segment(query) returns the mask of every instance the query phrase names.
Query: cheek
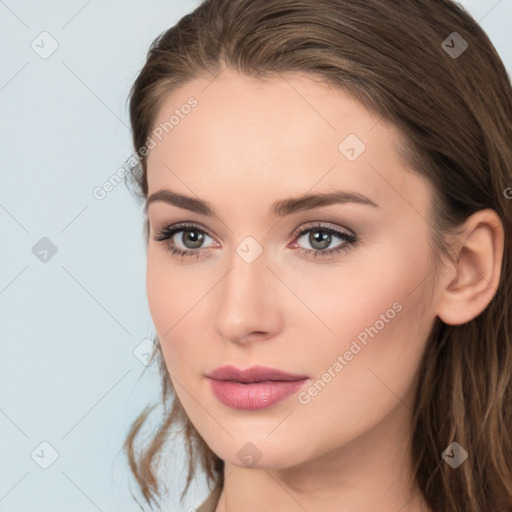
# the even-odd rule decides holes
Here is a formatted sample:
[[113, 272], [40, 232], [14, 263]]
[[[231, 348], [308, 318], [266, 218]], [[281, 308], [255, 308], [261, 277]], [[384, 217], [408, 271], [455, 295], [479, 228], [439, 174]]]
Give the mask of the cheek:
[[170, 260], [172, 257], [159, 248], [149, 246], [148, 251], [146, 277], [146, 291], [150, 313], [160, 342], [161, 348], [169, 373], [179, 379], [187, 373], [196, 373], [206, 370], [201, 367], [194, 368], [194, 362], [201, 363], [196, 355], [203, 353], [205, 340], [208, 335], [208, 328], [204, 320], [203, 309], [208, 302], [207, 294], [215, 283], [215, 277], [212, 272], [195, 270], [195, 263], [181, 267]]
[[[301, 293], [305, 293], [309, 284], [308, 304], [325, 326], [316, 321], [317, 341], [309, 345], [310, 360], [315, 373], [314, 384], [303, 397], [304, 405], [310, 399], [307, 407], [325, 421], [354, 422], [354, 429], [360, 421], [368, 425], [378, 421], [403, 399], [412, 409], [410, 392], [415, 380], [428, 335], [435, 317], [433, 312], [425, 311], [425, 300], [430, 294], [428, 275], [430, 270], [429, 252], [427, 245], [413, 257], [398, 244], [372, 251], [373, 256], [378, 253], [379, 260], [368, 261], [362, 256], [350, 266], [350, 273], [343, 271], [343, 278], [317, 279], [317, 283], [322, 283], [322, 289], [316, 288], [316, 293], [311, 293], [311, 280], [303, 281]], [[327, 406], [336, 403], [336, 409]]]
[[[152, 243], [148, 249], [146, 276], [146, 292], [148, 300], [148, 304], [153, 321], [160, 338], [164, 332], [172, 326], [165, 312], [173, 310], [176, 294], [171, 292], [171, 284], [164, 263], [159, 255], [157, 250], [152, 249]], [[161, 338], [161, 342], [165, 341]]]
[[170, 256], [166, 257], [161, 250], [149, 247], [148, 254], [146, 276], [146, 290], [149, 309], [160, 343], [163, 356], [170, 374], [174, 375], [179, 368], [175, 361], [180, 359], [180, 350], [184, 350], [191, 345], [184, 343], [173, 343], [173, 340], [181, 339], [181, 331], [186, 319], [186, 312], [190, 307], [186, 307], [191, 301], [190, 293], [193, 287], [187, 285], [180, 276], [180, 272], [169, 262]]

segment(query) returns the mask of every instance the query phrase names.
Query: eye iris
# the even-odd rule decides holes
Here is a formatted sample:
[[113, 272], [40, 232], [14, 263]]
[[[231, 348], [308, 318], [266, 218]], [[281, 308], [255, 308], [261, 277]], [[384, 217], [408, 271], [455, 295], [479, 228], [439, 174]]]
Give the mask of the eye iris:
[[325, 249], [330, 245], [331, 241], [331, 234], [319, 231], [312, 231], [309, 235], [309, 242], [314, 248], [316, 243], [320, 243], [320, 247], [317, 247], [317, 249]]
[[[182, 241], [187, 248], [194, 249], [200, 247], [202, 243], [204, 238], [204, 234], [197, 231], [185, 230], [182, 235]], [[192, 246], [187, 245], [189, 241], [192, 243]]]

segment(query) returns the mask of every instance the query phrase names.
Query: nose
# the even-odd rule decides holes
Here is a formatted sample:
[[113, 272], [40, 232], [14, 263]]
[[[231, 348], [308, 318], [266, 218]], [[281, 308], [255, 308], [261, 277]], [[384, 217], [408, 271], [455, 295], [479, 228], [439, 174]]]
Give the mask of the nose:
[[248, 263], [236, 253], [231, 261], [231, 266], [215, 289], [214, 301], [215, 305], [214, 317], [214, 326], [217, 333], [228, 342], [235, 343], [246, 343], [252, 340], [262, 340], [272, 337], [280, 330], [282, 322], [281, 309], [279, 303], [283, 285], [267, 265], [264, 251], [255, 261]]

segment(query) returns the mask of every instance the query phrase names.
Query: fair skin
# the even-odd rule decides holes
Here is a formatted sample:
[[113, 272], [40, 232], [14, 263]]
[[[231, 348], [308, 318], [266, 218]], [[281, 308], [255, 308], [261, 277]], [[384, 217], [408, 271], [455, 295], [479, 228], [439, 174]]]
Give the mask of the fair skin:
[[[297, 512], [430, 511], [409, 475], [410, 426], [416, 378], [429, 333], [437, 315], [448, 324], [463, 324], [478, 315], [492, 299], [499, 281], [503, 240], [502, 223], [492, 210], [479, 211], [464, 224], [464, 235], [455, 240], [456, 262], [445, 266], [435, 281], [427, 212], [433, 192], [425, 179], [405, 168], [394, 147], [400, 135], [392, 125], [374, 115], [343, 91], [331, 89], [307, 76], [294, 74], [262, 81], [226, 69], [217, 79], [195, 79], [172, 93], [161, 107], [154, 126], [164, 122], [193, 95], [199, 104], [150, 151], [148, 159], [149, 196], [162, 188], [209, 202], [219, 218], [189, 211], [160, 200], [148, 204], [150, 231], [147, 268], [148, 303], [174, 388], [189, 418], [210, 448], [225, 461], [225, 485], [216, 512]], [[378, 331], [346, 365], [306, 404], [296, 394], [266, 409], [251, 411], [233, 409], [217, 401], [204, 374], [227, 363], [242, 368], [258, 364], [310, 376], [302, 391], [309, 390], [361, 334], [396, 303], [402, 306]], [[353, 203], [333, 204], [272, 219], [268, 214], [274, 201], [336, 190], [354, 191], [371, 199], [377, 206]], [[315, 258], [297, 249], [327, 251], [348, 243], [334, 234], [326, 247], [297, 228], [317, 224], [356, 234], [359, 243], [331, 256]], [[198, 247], [181, 231], [166, 242], [153, 240], [164, 227], [191, 222], [209, 233]], [[350, 134], [355, 134], [367, 148], [352, 162], [337, 147]], [[250, 264], [237, 253], [236, 247], [250, 235], [264, 251]], [[262, 456], [249, 468], [236, 453], [250, 441]], [[178, 249], [203, 252], [196, 258], [171, 255], [172, 240]]]

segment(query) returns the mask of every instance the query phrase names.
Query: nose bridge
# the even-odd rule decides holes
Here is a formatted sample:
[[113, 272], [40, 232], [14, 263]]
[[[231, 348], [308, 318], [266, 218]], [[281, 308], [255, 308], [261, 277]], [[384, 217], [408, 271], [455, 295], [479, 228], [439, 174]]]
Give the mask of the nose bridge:
[[275, 328], [278, 312], [276, 287], [278, 282], [267, 266], [267, 259], [263, 251], [253, 259], [255, 254], [249, 243], [248, 247], [242, 242], [237, 248], [230, 261], [230, 267], [219, 285], [216, 298], [215, 321], [215, 328], [225, 339], [236, 340], [242, 339], [254, 332], [270, 332]]

